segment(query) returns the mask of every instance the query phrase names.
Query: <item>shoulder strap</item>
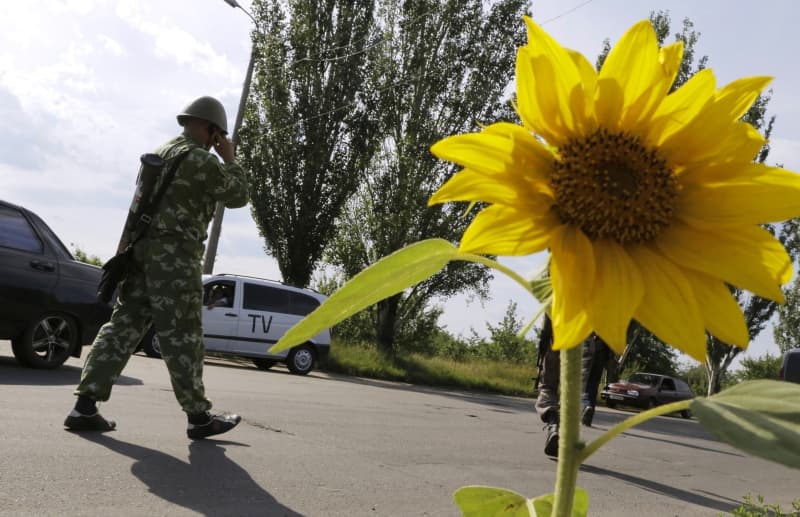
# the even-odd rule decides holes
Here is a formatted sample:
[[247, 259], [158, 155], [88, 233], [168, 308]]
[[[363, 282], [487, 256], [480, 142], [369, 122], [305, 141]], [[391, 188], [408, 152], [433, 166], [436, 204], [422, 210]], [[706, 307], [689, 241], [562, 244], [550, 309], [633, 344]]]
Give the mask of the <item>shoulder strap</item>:
[[133, 237], [129, 246], [133, 246], [137, 241], [144, 237], [152, 219], [152, 217], [159, 205], [168, 187], [171, 183], [178, 168], [186, 156], [193, 150], [189, 149], [175, 158], [156, 194], [144, 208], [140, 217], [136, 224]]

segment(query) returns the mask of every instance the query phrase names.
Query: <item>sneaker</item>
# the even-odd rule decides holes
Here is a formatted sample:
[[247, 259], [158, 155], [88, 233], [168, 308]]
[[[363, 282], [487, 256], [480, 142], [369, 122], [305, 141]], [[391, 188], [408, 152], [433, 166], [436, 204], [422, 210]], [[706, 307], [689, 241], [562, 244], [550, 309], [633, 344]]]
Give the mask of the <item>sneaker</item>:
[[208, 414], [209, 419], [207, 423], [203, 424], [195, 424], [189, 423], [187, 429], [187, 435], [189, 439], [196, 440], [203, 439], [207, 437], [224, 433], [229, 431], [235, 427], [241, 420], [240, 415], [212, 415]]
[[64, 421], [64, 427], [69, 430], [74, 431], [90, 431], [105, 432], [114, 430], [117, 424], [112, 420], [107, 420], [97, 412], [91, 415], [85, 415], [73, 409]]
[[581, 419], [582, 424], [587, 427], [591, 427], [595, 410], [594, 407], [586, 405], [583, 409]]
[[546, 432], [544, 453], [547, 455], [553, 457], [558, 457], [558, 445], [559, 439], [558, 431], [559, 427], [558, 423], [549, 423], [544, 428]]

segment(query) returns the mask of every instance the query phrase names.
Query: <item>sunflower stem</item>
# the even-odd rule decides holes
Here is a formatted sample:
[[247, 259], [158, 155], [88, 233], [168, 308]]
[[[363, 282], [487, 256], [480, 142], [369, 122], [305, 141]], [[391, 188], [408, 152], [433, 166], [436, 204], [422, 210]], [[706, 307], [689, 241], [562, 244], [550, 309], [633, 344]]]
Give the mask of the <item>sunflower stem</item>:
[[578, 457], [579, 464], [583, 462], [601, 447], [614, 438], [633, 426], [640, 424], [654, 417], [689, 409], [692, 400], [685, 400], [660, 406], [639, 413], [621, 422], [587, 445], [580, 453]]
[[580, 464], [579, 457], [579, 439], [580, 401], [582, 381], [581, 376], [581, 346], [576, 346], [560, 352], [560, 414], [558, 459], [553, 511], [552, 516], [557, 517], [570, 517], [572, 513], [577, 477]]

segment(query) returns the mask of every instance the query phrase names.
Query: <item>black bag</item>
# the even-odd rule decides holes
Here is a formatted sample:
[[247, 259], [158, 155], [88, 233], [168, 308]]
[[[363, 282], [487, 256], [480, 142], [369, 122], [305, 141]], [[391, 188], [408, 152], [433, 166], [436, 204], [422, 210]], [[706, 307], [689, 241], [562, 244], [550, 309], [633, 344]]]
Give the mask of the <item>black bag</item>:
[[109, 303], [118, 285], [127, 275], [133, 259], [133, 248], [130, 246], [122, 252], [116, 255], [107, 261], [102, 267], [103, 271], [100, 282], [98, 286], [97, 299], [104, 303]]
[[178, 167], [190, 151], [187, 151], [175, 158], [161, 186], [153, 199], [143, 205], [140, 216], [136, 223], [133, 239], [123, 251], [117, 254], [107, 261], [102, 267], [103, 272], [97, 289], [97, 299], [105, 304], [110, 302], [119, 284], [127, 277], [134, 259], [133, 247], [145, 234], [151, 221], [151, 217], [154, 213], [173, 178]]

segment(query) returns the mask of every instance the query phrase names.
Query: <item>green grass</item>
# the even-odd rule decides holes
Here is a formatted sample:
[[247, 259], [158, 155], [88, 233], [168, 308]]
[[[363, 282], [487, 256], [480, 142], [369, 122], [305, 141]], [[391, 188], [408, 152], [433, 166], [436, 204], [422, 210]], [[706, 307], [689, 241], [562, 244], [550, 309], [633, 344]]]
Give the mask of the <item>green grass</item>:
[[533, 393], [533, 378], [536, 374], [536, 365], [524, 365], [502, 362], [473, 359], [462, 362], [439, 357], [430, 357], [415, 353], [393, 357], [387, 357], [378, 352], [376, 348], [339, 342], [333, 342], [330, 355], [319, 368], [329, 372], [369, 378], [406, 382], [423, 385], [474, 390], [510, 395], [531, 397]]

